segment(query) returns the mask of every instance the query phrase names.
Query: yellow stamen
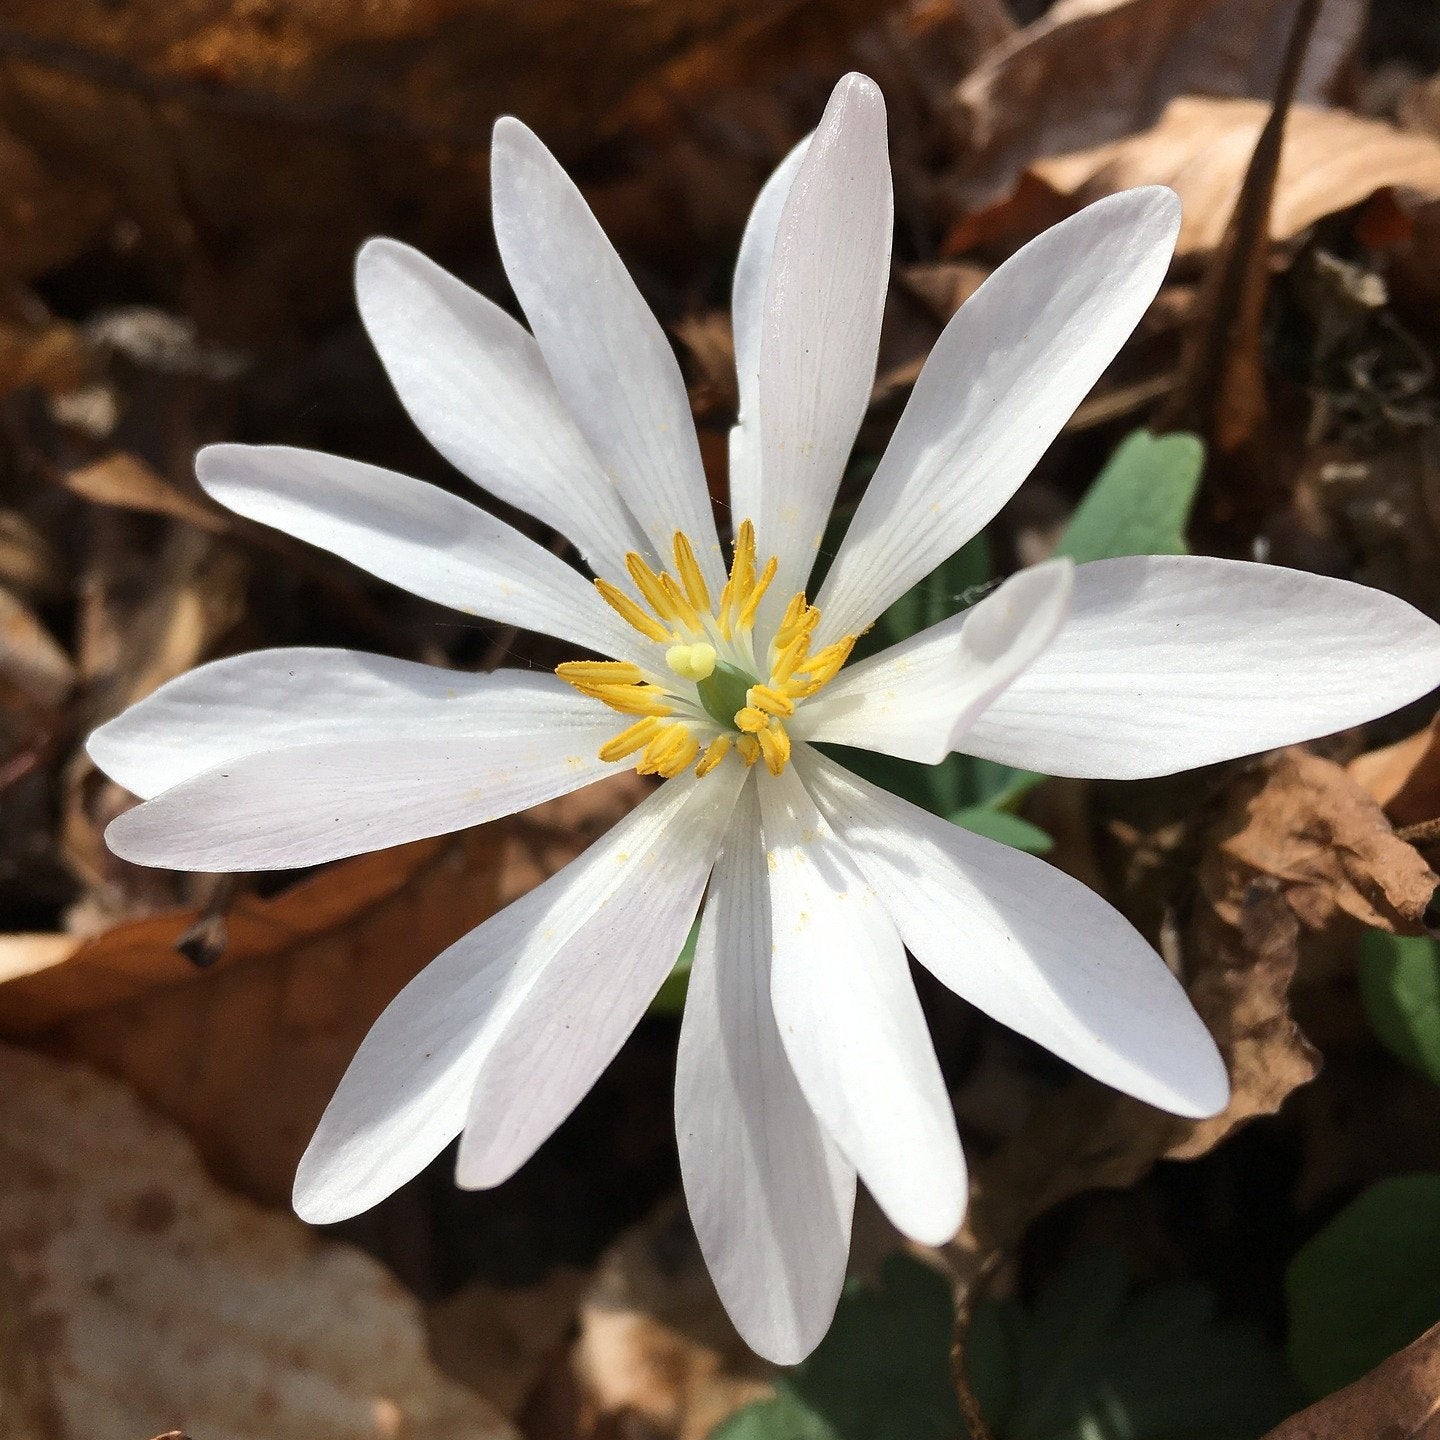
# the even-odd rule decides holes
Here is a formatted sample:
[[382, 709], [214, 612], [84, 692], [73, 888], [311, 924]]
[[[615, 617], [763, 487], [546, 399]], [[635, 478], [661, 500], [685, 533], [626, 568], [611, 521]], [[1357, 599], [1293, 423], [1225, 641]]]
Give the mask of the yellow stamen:
[[[649, 742], [637, 768], [641, 774], [659, 773], [669, 778], [684, 768], [698, 751], [698, 743], [684, 724], [675, 723], [663, 727]], [[677, 768], [671, 769], [677, 756], [685, 753], [688, 748], [689, 754]]]
[[777, 723], [768, 728], [759, 732], [756, 737], [764, 757], [767, 768], [773, 776], [779, 776], [784, 770], [791, 756], [791, 743], [787, 732], [782, 725]]
[[679, 617], [675, 612], [658, 575], [653, 571], [639, 554], [633, 551], [626, 554], [626, 568], [633, 582], [651, 608], [660, 619], [675, 622]]
[[737, 739], [735, 743], [737, 751], [741, 756], [748, 767], [752, 767], [761, 756], [761, 744], [753, 734], [742, 734]]
[[735, 713], [734, 722], [737, 729], [746, 733], [757, 733], [763, 730], [769, 725], [771, 717], [764, 712], [756, 708], [748, 706]]
[[619, 733], [600, 748], [599, 757], [603, 762], [611, 762], [625, 758], [648, 744], [661, 727], [659, 719], [650, 716], [636, 722]]
[[614, 684], [631, 685], [640, 683], [643, 679], [643, 673], [638, 665], [628, 662], [606, 661], [580, 661], [564, 663], [556, 668], [556, 675], [570, 684], [601, 685]]
[[743, 629], [752, 629], [755, 623], [759, 604], [775, 575], [778, 567], [777, 557], [771, 556], [739, 611], [738, 624]]
[[779, 775], [791, 761], [791, 738], [782, 724], [772, 724], [768, 730], [763, 730], [755, 737], [760, 743], [760, 752], [765, 758], [765, 768], [769, 770], [770, 775]]
[[669, 574], [664, 572], [659, 578], [662, 589], [674, 612], [685, 626], [693, 633], [698, 633], [704, 629], [695, 609]]
[[771, 668], [771, 682], [783, 685], [788, 682], [797, 670], [801, 668], [808, 653], [810, 638], [809, 633], [799, 633], [776, 655]]
[[729, 736], [722, 734], [714, 738], [710, 743], [696, 768], [696, 775], [701, 778], [713, 771], [729, 753], [732, 747], [732, 742]]
[[700, 749], [699, 743], [692, 733], [686, 730], [682, 741], [678, 742], [676, 747], [659, 768], [659, 773], [665, 778], [673, 778], [685, 770], [696, 758]]
[[697, 683], [706, 679], [714, 672], [717, 661], [717, 654], [713, 646], [704, 641], [691, 644], [678, 644], [667, 648], [666, 661], [670, 669], [681, 678]]
[[787, 717], [793, 714], [795, 709], [794, 703], [788, 696], [769, 686], [757, 684], [748, 690], [747, 699], [749, 706], [772, 716]]
[[854, 633], [844, 637], [823, 648], [807, 660], [805, 668], [811, 682], [819, 686], [829, 683], [843, 666], [850, 654], [858, 638]]
[[644, 611], [634, 600], [608, 581], [597, 578], [593, 583], [603, 599], [630, 625], [646, 637], [663, 644], [675, 637], [655, 619]]
[[665, 691], [654, 685], [620, 686], [577, 684], [574, 688], [621, 713], [643, 716], [670, 716], [673, 712], [672, 698]]
[[699, 566], [690, 541], [683, 532], [676, 531], [673, 544], [676, 567], [690, 603], [697, 612], [707, 613], [711, 612], [711, 601], [707, 585]]

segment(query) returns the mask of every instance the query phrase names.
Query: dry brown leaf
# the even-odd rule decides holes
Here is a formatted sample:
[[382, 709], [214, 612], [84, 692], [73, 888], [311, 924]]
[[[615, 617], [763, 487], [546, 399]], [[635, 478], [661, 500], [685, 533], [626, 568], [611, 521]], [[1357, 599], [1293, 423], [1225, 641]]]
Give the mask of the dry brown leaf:
[[23, 1290], [8, 1260], [0, 1258], [0, 1440], [65, 1440], [53, 1390], [39, 1353], [34, 1326]]
[[202, 529], [220, 532], [229, 528], [229, 522], [223, 513], [186, 494], [136, 456], [120, 452], [68, 473], [63, 480], [69, 490], [96, 503], [179, 519]]
[[239, 898], [225, 915], [228, 938], [221, 961], [202, 971], [177, 952], [176, 943], [203, 915], [198, 911], [174, 912], [122, 925], [72, 948], [43, 968], [31, 962], [48, 937], [12, 937], [0, 960], [14, 977], [0, 987], [0, 1034], [123, 1076], [147, 1100], [183, 1126], [221, 1177], [259, 1199], [286, 1204], [296, 1163], [344, 1068], [377, 1015], [407, 981], [453, 940], [553, 871], [633, 805], [642, 783], [629, 774], [536, 809], [521, 819], [363, 857], [330, 868], [272, 900]]
[[507, 1416], [516, 1416], [547, 1366], [553, 1361], [575, 1323], [579, 1301], [589, 1281], [586, 1272], [561, 1266], [536, 1285], [507, 1290], [476, 1282], [428, 1309], [427, 1324], [432, 1352], [440, 1369], [486, 1398]]
[[771, 1393], [773, 1368], [753, 1355], [737, 1335], [717, 1297], [682, 1202], [675, 1201], [620, 1239], [602, 1260], [581, 1307], [581, 1334], [567, 1363], [554, 1367], [526, 1417], [526, 1433], [599, 1439], [619, 1433], [663, 1437], [667, 1440], [704, 1440], [721, 1420], [751, 1401]]
[[[423, 245], [473, 231], [475, 215], [485, 213], [490, 125], [499, 113], [517, 112], [569, 157], [595, 146], [629, 93], [651, 74], [697, 50], [733, 44], [783, 20], [795, 7], [780, 0], [553, 0], [522, 5], [485, 0], [392, 0], [382, 5], [346, 5], [303, 0], [176, 5], [166, 0], [134, 0], [118, 8], [107, 0], [18, 0], [7, 7], [0, 48], [6, 62], [0, 94], [0, 178], [12, 170], [20, 200], [1, 215], [0, 275], [26, 280], [101, 243], [118, 218], [133, 232], [132, 250], [177, 303], [215, 330], [252, 338], [282, 332], [345, 304], [353, 251], [365, 235], [400, 230]], [[884, 7], [884, 0], [821, 0], [804, 8], [836, 37]]]
[[1378, 803], [1395, 826], [1404, 827], [1440, 818], [1440, 715], [1428, 726], [1394, 744], [1363, 754], [1349, 764], [1349, 772], [1359, 785]]
[[148, 1112], [122, 1087], [86, 1070], [9, 1048], [0, 1049], [0, 1171], [0, 1258], [16, 1271], [61, 1417], [63, 1440], [149, 1436], [177, 1426], [194, 1435], [264, 1440], [511, 1440], [513, 1433], [485, 1402], [440, 1376], [427, 1355], [418, 1308], [381, 1267], [352, 1247], [320, 1241], [291, 1217], [270, 1214], [217, 1188], [183, 1134]]
[[[1184, 260], [1210, 254], [1219, 245], [1257, 139], [1270, 111], [1268, 105], [1253, 101], [1190, 98], [1173, 101], [1155, 128], [1112, 144], [1036, 161], [1026, 175], [1071, 207], [1122, 189], [1151, 182], [1171, 185], [1181, 196], [1184, 211], [1176, 255]], [[1352, 208], [1390, 187], [1415, 192], [1427, 202], [1440, 198], [1440, 141], [1341, 111], [1296, 106], [1289, 113], [1269, 228], [1271, 241], [1287, 242], [1324, 217]]]
[[[955, 98], [970, 144], [958, 178], [958, 198], [967, 206], [992, 202], [1013, 185], [1024, 167], [1034, 159], [1114, 141], [1155, 124], [1167, 102], [1184, 94], [1268, 98], [1273, 91], [1298, 0], [1059, 0], [1043, 17], [1000, 46], [961, 83]], [[1300, 80], [1299, 99], [1316, 102], [1326, 96], [1358, 41], [1367, 8], [1360, 0], [1327, 0]]]
[[72, 660], [32, 611], [9, 590], [0, 586], [0, 675], [42, 706], [57, 707], [74, 687], [76, 672]]
[[1440, 1435], [1440, 1326], [1436, 1326], [1354, 1383], [1297, 1414], [1266, 1434], [1263, 1440], [1436, 1440]]
[[1396, 838], [1378, 807], [1337, 764], [1293, 748], [1261, 760], [1235, 779], [1205, 831], [1191, 916], [1181, 943], [1191, 998], [1215, 1037], [1231, 1073], [1232, 1097], [1224, 1113], [1195, 1123], [1172, 1117], [1081, 1077], [1038, 1107], [1019, 1133], [974, 1168], [969, 1218], [952, 1251], [961, 1273], [968, 1275], [992, 1252], [1012, 1247], [1035, 1216], [1083, 1190], [1131, 1185], [1162, 1157], [1195, 1159], [1252, 1117], [1273, 1113], [1315, 1073], [1317, 1057], [1289, 1014], [1289, 988], [1305, 952], [1356, 920], [1394, 930], [1415, 927], [1437, 880], [1414, 850]]

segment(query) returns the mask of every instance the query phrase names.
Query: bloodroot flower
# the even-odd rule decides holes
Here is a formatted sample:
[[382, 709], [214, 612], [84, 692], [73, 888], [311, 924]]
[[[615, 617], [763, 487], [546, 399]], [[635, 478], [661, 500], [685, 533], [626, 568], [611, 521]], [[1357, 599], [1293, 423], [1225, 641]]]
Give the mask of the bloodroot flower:
[[90, 738], [95, 762], [146, 800], [110, 826], [113, 851], [138, 863], [206, 871], [304, 866], [493, 820], [632, 766], [664, 783], [583, 856], [446, 950], [392, 1002], [356, 1054], [298, 1170], [295, 1208], [316, 1223], [363, 1212], [415, 1174], [458, 1134], [458, 1183], [493, 1187], [514, 1173], [574, 1107], [637, 1024], [703, 910], [679, 1044], [676, 1119], [684, 1182], [700, 1243], [727, 1309], [753, 1348], [778, 1362], [798, 1361], [825, 1333], [842, 1284], [858, 1174], [899, 1229], [921, 1242], [944, 1242], [962, 1221], [967, 1183], [954, 1117], [907, 966], [907, 952], [959, 995], [1102, 1081], [1176, 1114], [1203, 1117], [1226, 1104], [1226, 1069], [1179, 983], [1138, 933], [1101, 898], [1048, 864], [945, 822], [853, 775], [812, 744], [831, 741], [930, 764], [957, 750], [1053, 775], [1126, 778], [1160, 775], [1327, 733], [1388, 711], [1440, 684], [1440, 629], [1398, 599], [1342, 581], [1239, 561], [1169, 556], [1036, 565], [970, 609], [862, 662], [847, 665], [857, 634], [996, 515], [1110, 361], [1155, 295], [1173, 249], [1179, 204], [1163, 187], [1115, 194], [1043, 234], [992, 275], [940, 337], [819, 594], [806, 592], [813, 561], [872, 386], [890, 255], [892, 205], [882, 98], [869, 79], [843, 79], [812, 139], [782, 164], [754, 207], [735, 274], [734, 321], [741, 407], [731, 450], [732, 546], [717, 536], [681, 375], [664, 335], [575, 187], [529, 129], [503, 118], [493, 137], [494, 217], [500, 252], [530, 330], [402, 244], [374, 240], [358, 257], [359, 309], [404, 404], [436, 449], [481, 486], [570, 538], [595, 583], [509, 526], [442, 490], [357, 462], [283, 447], [214, 446], [198, 457], [200, 483], [220, 502], [455, 609], [560, 637], [578, 653], [554, 673], [461, 674], [339, 649], [273, 650], [214, 662], [168, 684]]

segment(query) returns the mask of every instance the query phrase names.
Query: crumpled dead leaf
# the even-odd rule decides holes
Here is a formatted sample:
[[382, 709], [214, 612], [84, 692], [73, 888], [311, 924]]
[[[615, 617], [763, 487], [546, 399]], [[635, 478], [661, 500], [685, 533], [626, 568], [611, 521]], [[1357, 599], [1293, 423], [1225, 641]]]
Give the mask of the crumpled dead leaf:
[[0, 1440], [65, 1440], [54, 1395], [34, 1338], [34, 1328], [22, 1287], [8, 1261], [0, 1260]]
[[0, 1048], [0, 1170], [0, 1260], [14, 1268], [29, 1316], [30, 1337], [44, 1364], [62, 1421], [57, 1437], [148, 1436], [178, 1426], [190, 1433], [255, 1440], [511, 1440], [513, 1433], [485, 1402], [439, 1375], [428, 1356], [418, 1308], [381, 1266], [350, 1246], [318, 1240], [295, 1219], [267, 1212], [216, 1187], [183, 1134], [148, 1112], [122, 1087], [85, 1070], [11, 1048]]
[[1440, 714], [1429, 725], [1393, 744], [1361, 755], [1351, 762], [1348, 768], [1352, 777], [1380, 806], [1395, 826], [1402, 827], [1440, 819]]
[[1267, 1433], [1263, 1440], [1435, 1440], [1440, 1434], [1440, 1326], [1436, 1326], [1354, 1383], [1316, 1403]]
[[[354, 1051], [386, 1003], [440, 950], [568, 860], [633, 805], [644, 782], [630, 774], [542, 806], [522, 818], [346, 861], [269, 900], [241, 897], [226, 912], [227, 942], [219, 962], [201, 971], [175, 948], [203, 911], [172, 912], [121, 925], [87, 941], [71, 940], [57, 958], [55, 936], [5, 937], [0, 946], [0, 997], [0, 1035], [120, 1075], [154, 1106], [181, 1124], [221, 1178], [263, 1201], [287, 1204], [295, 1165]], [[49, 964], [33, 964], [36, 946]]]
[[[1115, 141], [1155, 124], [1167, 102], [1183, 94], [1269, 98], [1299, 0], [1059, 0], [1042, 17], [988, 55], [959, 85], [955, 99], [969, 142], [958, 173], [956, 201], [967, 208], [992, 202], [1013, 185], [1024, 167], [1035, 159]], [[1328, 0], [1322, 10], [1300, 81], [1299, 99], [1313, 103], [1328, 96], [1359, 39], [1367, 7], [1359, 0]]]
[[[399, 0], [364, 6], [281, 0], [180, 7], [163, 0], [135, 0], [117, 9], [109, 0], [23, 0], [8, 7], [0, 37], [6, 83], [0, 93], [0, 176], [13, 175], [15, 200], [0, 209], [0, 283], [28, 280], [103, 243], [117, 224], [131, 233], [130, 249], [169, 296], [215, 332], [254, 338], [286, 332], [343, 304], [353, 250], [367, 234], [401, 231], [424, 246], [473, 232], [473, 216], [485, 213], [490, 125], [499, 113], [517, 113], [571, 159], [611, 132], [625, 97], [653, 72], [700, 49], [751, 40], [794, 8], [771, 0], [599, 0], [497, 5], [491, 0]], [[884, 6], [883, 0], [826, 0], [805, 8], [837, 38]]]
[[1354, 921], [1396, 931], [1415, 929], [1438, 880], [1414, 849], [1396, 837], [1376, 804], [1340, 766], [1297, 747], [1266, 757], [1235, 777], [1205, 828], [1191, 912], [1179, 944], [1192, 1000], [1215, 1037], [1231, 1073], [1232, 1099], [1220, 1116], [1193, 1122], [1171, 1117], [1080, 1076], [1038, 1107], [1017, 1134], [973, 1168], [969, 1217], [950, 1252], [962, 1277], [973, 1275], [988, 1255], [1012, 1247], [1034, 1217], [1083, 1190], [1130, 1185], [1161, 1158], [1190, 1159], [1206, 1153], [1247, 1120], [1274, 1112], [1316, 1073], [1317, 1056], [1289, 1014], [1288, 990], [1305, 953]]
[[[1101, 196], [1138, 185], [1158, 183], [1177, 189], [1184, 207], [1176, 255], [1182, 262], [1207, 257], [1219, 245], [1269, 106], [1255, 100], [1184, 97], [1171, 102], [1155, 127], [1112, 143], [1040, 159], [1029, 165], [1012, 196], [959, 222], [947, 236], [946, 251], [957, 254], [977, 245], [1022, 239], [1050, 221]], [[1289, 242], [1319, 220], [1360, 204], [1390, 188], [1413, 192], [1426, 203], [1440, 199], [1440, 141], [1346, 112], [1297, 105], [1289, 113], [1269, 229], [1272, 242]]]

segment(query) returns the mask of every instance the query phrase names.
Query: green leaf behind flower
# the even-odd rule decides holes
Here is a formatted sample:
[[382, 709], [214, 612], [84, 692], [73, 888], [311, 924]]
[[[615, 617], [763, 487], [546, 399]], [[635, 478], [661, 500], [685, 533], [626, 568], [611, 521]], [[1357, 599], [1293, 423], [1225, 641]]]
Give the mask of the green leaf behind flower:
[[1358, 974], [1361, 993], [1371, 1025], [1378, 1037], [1400, 1060], [1440, 1086], [1440, 946], [1427, 937], [1403, 937], [1372, 929], [1363, 936]]

